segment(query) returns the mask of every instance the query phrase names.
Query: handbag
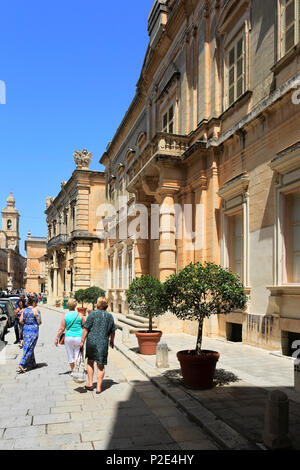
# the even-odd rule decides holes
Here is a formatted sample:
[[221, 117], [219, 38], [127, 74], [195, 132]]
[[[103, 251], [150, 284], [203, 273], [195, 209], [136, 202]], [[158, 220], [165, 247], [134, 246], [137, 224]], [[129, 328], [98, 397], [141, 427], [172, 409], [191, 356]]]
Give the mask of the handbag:
[[82, 352], [80, 349], [78, 356], [77, 360], [76, 360], [74, 368], [72, 377], [75, 382], [78, 383], [83, 383], [86, 381], [86, 377], [87, 373], [85, 367], [85, 361], [84, 361]]
[[64, 345], [65, 341], [65, 332], [68, 331], [73, 325], [77, 319], [79, 314], [79, 312], [76, 317], [70, 326], [60, 335], [59, 339], [59, 343], [60, 345]]

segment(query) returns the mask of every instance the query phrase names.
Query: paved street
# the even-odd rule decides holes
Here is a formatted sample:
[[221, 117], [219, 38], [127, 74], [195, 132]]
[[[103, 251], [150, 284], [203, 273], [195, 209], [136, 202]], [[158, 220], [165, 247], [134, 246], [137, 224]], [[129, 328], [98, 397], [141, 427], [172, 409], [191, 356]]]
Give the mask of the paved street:
[[[155, 356], [143, 356], [139, 354], [135, 335], [130, 335], [130, 341], [126, 346], [121, 345], [122, 352], [157, 381], [167, 378], [169, 382], [175, 386], [173, 394], [180, 397], [183, 403], [191, 401], [189, 405], [196, 418], [199, 413], [198, 407], [204, 407], [215, 415], [217, 419], [227, 424], [241, 436], [255, 444], [263, 444], [262, 436], [264, 427], [264, 419], [268, 392], [279, 389], [289, 396], [289, 428], [291, 441], [295, 449], [300, 449], [300, 395], [294, 390], [294, 363], [292, 358], [283, 356], [277, 352], [273, 352], [242, 343], [234, 343], [219, 339], [203, 337], [203, 348], [221, 352], [220, 359], [217, 365], [215, 377], [215, 386], [212, 390], [202, 391], [188, 390], [182, 383], [182, 377], [178, 360], [176, 356], [177, 351], [187, 349], [194, 349], [196, 340], [193, 336], [186, 334], [164, 334], [163, 338], [167, 342], [169, 351], [169, 368], [160, 371], [160, 377], [155, 374]], [[219, 437], [224, 438], [225, 434], [222, 430]], [[170, 385], [166, 384], [166, 388], [170, 391]], [[242, 443], [237, 442], [238, 449]], [[207, 416], [203, 422], [207, 421]]]
[[217, 445], [200, 427], [193, 423], [165, 396], [119, 352], [110, 350], [109, 363], [101, 396], [87, 391], [72, 380], [68, 372], [67, 358], [64, 346], [54, 347], [54, 341], [61, 319], [60, 313], [42, 309], [43, 324], [40, 329], [39, 341], [35, 351], [38, 368], [25, 374], [19, 374], [15, 372], [22, 351], [14, 343], [14, 333], [12, 328], [6, 337], [7, 345], [0, 353], [0, 406], [1, 410], [0, 425], [0, 449], [67, 449], [90, 450], [122, 449], [131, 450], [136, 449], [175, 450], [218, 449]]

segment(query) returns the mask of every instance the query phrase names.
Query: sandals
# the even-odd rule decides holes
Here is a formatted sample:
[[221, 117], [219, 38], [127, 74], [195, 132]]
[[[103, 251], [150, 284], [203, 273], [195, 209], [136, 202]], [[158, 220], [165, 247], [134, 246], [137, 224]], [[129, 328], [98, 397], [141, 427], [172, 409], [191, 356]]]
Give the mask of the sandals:
[[85, 386], [85, 389], [89, 391], [93, 391], [94, 389], [94, 387], [93, 386], [89, 387], [91, 386]]
[[24, 369], [20, 366], [18, 366], [19, 370], [19, 373], [24, 373], [27, 371]]

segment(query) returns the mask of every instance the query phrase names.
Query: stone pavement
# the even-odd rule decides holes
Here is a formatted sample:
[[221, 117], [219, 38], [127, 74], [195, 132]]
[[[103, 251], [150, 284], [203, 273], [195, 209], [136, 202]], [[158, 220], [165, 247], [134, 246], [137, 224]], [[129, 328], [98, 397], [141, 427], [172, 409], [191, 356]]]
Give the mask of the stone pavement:
[[64, 346], [55, 347], [54, 341], [61, 319], [61, 313], [42, 308], [42, 323], [39, 340], [35, 350], [38, 368], [24, 374], [17, 374], [16, 369], [22, 352], [14, 342], [14, 332], [11, 328], [6, 337], [7, 345], [0, 353], [0, 449], [4, 449], [97, 450], [119, 449], [132, 450], [195, 450], [199, 449], [218, 450], [220, 446], [199, 426], [193, 422], [141, 372], [117, 350], [111, 350], [102, 393], [98, 395], [93, 392], [86, 392], [80, 384], [76, 384], [69, 375], [66, 352]]
[[163, 339], [167, 342], [169, 351], [169, 368], [158, 370], [155, 366], [156, 356], [144, 356], [139, 354], [138, 345], [135, 335], [130, 335], [129, 344], [122, 344], [121, 332], [118, 332], [117, 348], [128, 358], [169, 397], [194, 420], [204, 427], [223, 447], [230, 449], [252, 448], [242, 438], [263, 449], [262, 437], [265, 409], [268, 392], [279, 388], [288, 395], [290, 402], [290, 435], [294, 449], [300, 449], [300, 395], [294, 391], [294, 363], [293, 359], [281, 355], [277, 352], [271, 352], [242, 343], [234, 343], [219, 339], [203, 338], [203, 348], [219, 351], [221, 356], [217, 366], [215, 378], [215, 386], [212, 390], [204, 391], [195, 391], [187, 389], [183, 384], [180, 366], [175, 353], [180, 350], [195, 349], [196, 338], [187, 334], [164, 334]]

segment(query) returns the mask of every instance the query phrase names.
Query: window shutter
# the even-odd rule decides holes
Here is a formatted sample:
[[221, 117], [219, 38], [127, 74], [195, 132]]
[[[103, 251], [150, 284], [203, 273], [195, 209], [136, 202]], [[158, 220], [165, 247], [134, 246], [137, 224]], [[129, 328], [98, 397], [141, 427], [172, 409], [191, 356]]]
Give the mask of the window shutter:
[[285, 12], [285, 23], [284, 21], [285, 29], [285, 53], [286, 53], [295, 45], [295, 41], [296, 15], [296, 0], [288, 0], [286, 1]]
[[228, 58], [228, 87], [229, 101], [229, 105], [231, 105], [235, 100], [235, 47], [234, 47], [229, 51]]

